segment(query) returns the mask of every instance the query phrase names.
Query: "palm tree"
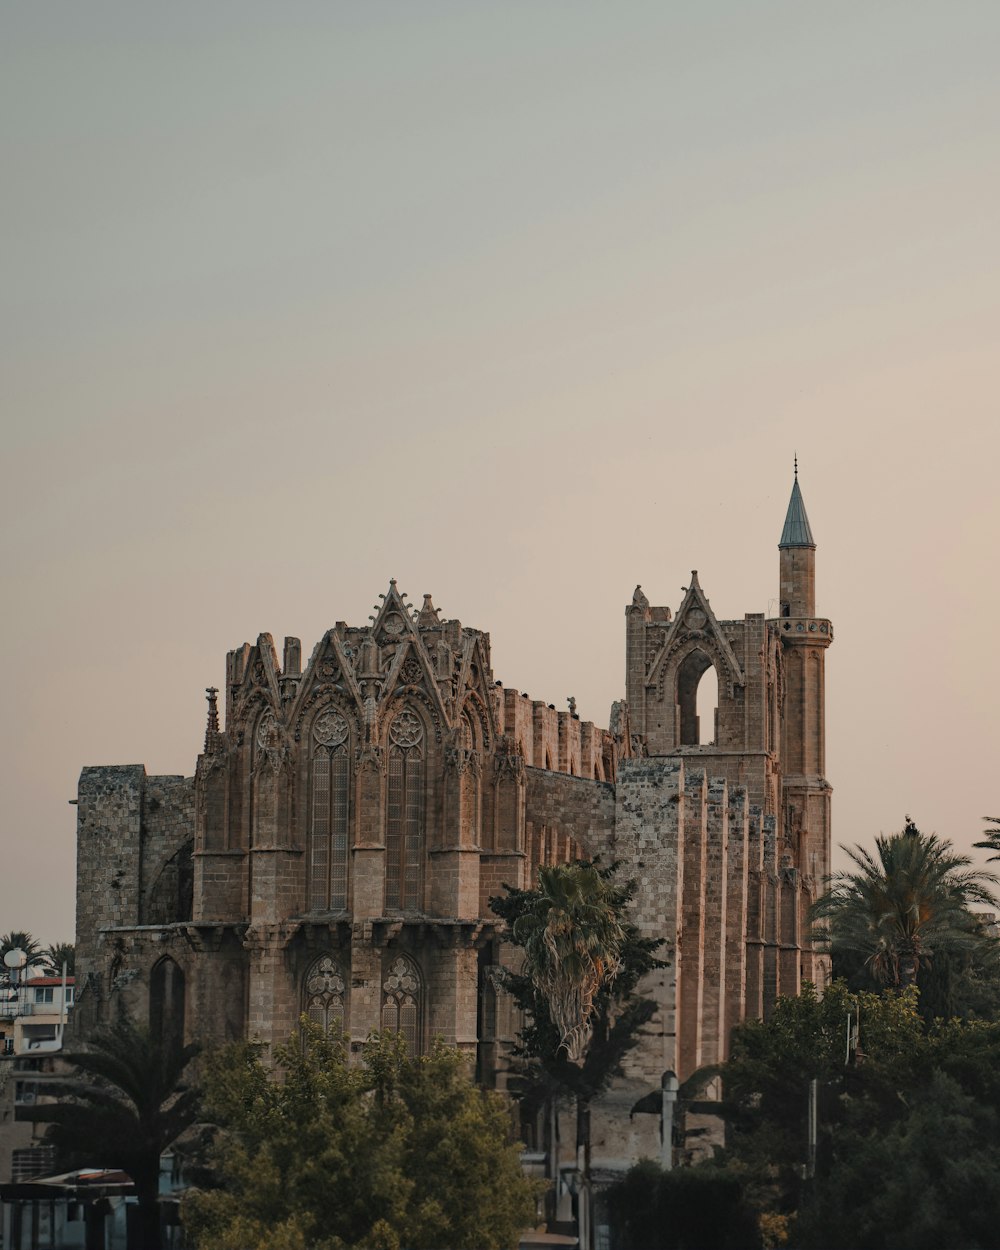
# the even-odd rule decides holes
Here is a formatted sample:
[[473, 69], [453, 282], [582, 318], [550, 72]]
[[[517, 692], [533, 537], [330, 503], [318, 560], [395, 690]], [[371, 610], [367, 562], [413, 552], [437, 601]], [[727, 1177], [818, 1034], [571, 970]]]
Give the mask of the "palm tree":
[[50, 1124], [46, 1137], [56, 1146], [67, 1165], [96, 1162], [128, 1173], [135, 1186], [140, 1215], [140, 1243], [145, 1250], [161, 1250], [158, 1197], [160, 1156], [197, 1117], [201, 1091], [184, 1080], [184, 1072], [200, 1048], [171, 1044], [123, 1014], [114, 1024], [94, 1034], [85, 1050], [64, 1057], [78, 1069], [70, 1079], [46, 1082], [46, 1091], [61, 1101], [36, 1105], [33, 1118]]
[[656, 1004], [634, 994], [640, 977], [659, 964], [654, 952], [661, 942], [643, 938], [627, 918], [627, 906], [635, 891], [635, 883], [615, 883], [616, 865], [602, 869], [596, 862], [581, 861], [540, 869], [536, 891], [508, 890], [507, 899], [491, 899], [491, 908], [510, 923], [512, 940], [524, 950], [522, 973], [508, 977], [508, 989], [529, 1017], [515, 1053], [521, 1062], [512, 1084], [520, 1085], [526, 1108], [544, 1106], [550, 1125], [550, 1175], [559, 1176], [556, 1113], [559, 1098], [568, 1094], [575, 1098], [577, 1162], [582, 1177], [577, 1197], [582, 1245], [590, 1244], [591, 1210], [590, 1164], [591, 1160], [590, 1105], [618, 1069], [622, 1057], [635, 1043], [638, 1030], [651, 1018]]
[[75, 945], [71, 943], [55, 943], [44, 949], [41, 953], [41, 958], [45, 966], [54, 975], [60, 976], [65, 963], [68, 976], [74, 976], [75, 958]]
[[621, 950], [626, 934], [618, 909], [613, 903], [614, 889], [594, 865], [581, 862], [540, 868], [538, 894], [529, 910], [517, 918], [513, 926], [514, 940], [525, 949], [525, 971], [545, 999], [570, 1063], [582, 1064], [590, 1032], [595, 996], [604, 985], [613, 981], [621, 967]]
[[38, 956], [42, 953], [40, 945], [29, 932], [19, 931], [12, 931], [0, 936], [0, 959], [12, 950], [19, 949], [23, 951], [27, 958], [27, 967], [37, 961]]
[[921, 967], [929, 966], [935, 952], [964, 953], [978, 948], [984, 940], [982, 925], [970, 905], [998, 906], [993, 890], [999, 878], [992, 872], [971, 869], [971, 858], [955, 853], [947, 840], [920, 832], [908, 818], [904, 832], [876, 838], [876, 855], [859, 846], [846, 850], [858, 871], [839, 872], [831, 878], [831, 888], [812, 908], [815, 938], [829, 943], [835, 951], [861, 956], [874, 979], [882, 985], [900, 989], [914, 984]]
[[986, 836], [983, 840], [972, 844], [977, 848], [989, 850], [997, 852], [987, 858], [989, 863], [1000, 859], [1000, 817], [983, 817], [984, 822], [989, 826], [986, 831]]

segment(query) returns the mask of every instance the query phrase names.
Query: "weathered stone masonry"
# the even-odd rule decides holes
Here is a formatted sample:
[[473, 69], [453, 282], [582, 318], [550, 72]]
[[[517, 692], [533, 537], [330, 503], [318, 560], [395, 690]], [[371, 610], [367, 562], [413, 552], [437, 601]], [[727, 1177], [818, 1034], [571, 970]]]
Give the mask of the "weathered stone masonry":
[[[824, 776], [824, 659], [833, 629], [814, 613], [815, 549], [796, 479], [780, 542], [780, 615], [718, 620], [694, 572], [678, 611], [652, 606], [638, 586], [626, 612], [626, 699], [614, 705], [608, 731], [506, 687], [494, 679], [488, 634], [442, 618], [429, 597], [414, 611], [392, 582], [369, 627], [334, 625], [303, 667], [299, 640], [286, 638], [281, 662], [267, 633], [227, 655], [222, 725], [217, 691], [211, 688], [204, 748], [192, 777], [149, 777], [141, 765], [84, 768], [78, 797], [78, 1025], [86, 1030], [122, 1004], [188, 1036], [212, 1042], [247, 1036], [269, 1041], [286, 1037], [302, 1012], [347, 1032], [355, 1048], [377, 1027], [396, 1027], [419, 1049], [437, 1035], [475, 1055], [480, 1079], [503, 1083], [503, 1055], [519, 1024], [498, 985], [497, 969], [510, 958], [487, 902], [506, 883], [529, 887], [540, 866], [594, 854], [622, 860], [640, 883], [634, 913], [644, 933], [664, 939], [665, 964], [647, 987], [659, 1008], [615, 1089], [594, 1113], [594, 1161], [612, 1168], [659, 1149], [654, 1118], [629, 1113], [671, 1071], [681, 1076], [725, 1057], [733, 1024], [768, 1012], [778, 994], [797, 993], [803, 979], [824, 982], [827, 964], [806, 942], [805, 914], [830, 863], [830, 788]], [[719, 679], [715, 725], [700, 725], [696, 690], [709, 667]]]

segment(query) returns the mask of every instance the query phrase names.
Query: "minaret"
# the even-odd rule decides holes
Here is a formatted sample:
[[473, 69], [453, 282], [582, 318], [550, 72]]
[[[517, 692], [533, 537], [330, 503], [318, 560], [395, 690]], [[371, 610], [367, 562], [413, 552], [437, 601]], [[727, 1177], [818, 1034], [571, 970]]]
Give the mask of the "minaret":
[[796, 456], [794, 482], [779, 546], [780, 556], [780, 616], [811, 617], [815, 612], [815, 545], [798, 482]]
[[[794, 480], [780, 543], [780, 617], [773, 624], [782, 642], [784, 683], [780, 768], [782, 776], [782, 852], [789, 857], [803, 888], [792, 916], [788, 915], [783, 926], [787, 958], [780, 992], [797, 992], [797, 972], [811, 980], [825, 979], [824, 959], [808, 949], [806, 905], [823, 890], [830, 870], [830, 786], [825, 777], [825, 652], [834, 635], [829, 620], [815, 616], [815, 545], [799, 484], [796, 459]], [[793, 969], [792, 945], [800, 948], [799, 969]]]

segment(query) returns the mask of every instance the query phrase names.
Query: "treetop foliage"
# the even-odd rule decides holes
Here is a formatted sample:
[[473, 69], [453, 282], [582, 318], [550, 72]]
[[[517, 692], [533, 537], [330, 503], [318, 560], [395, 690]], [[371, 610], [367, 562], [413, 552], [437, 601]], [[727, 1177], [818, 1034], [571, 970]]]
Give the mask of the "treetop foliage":
[[[640, 979], [664, 963], [657, 955], [664, 941], [643, 937], [627, 911], [638, 883], [618, 880], [618, 863], [605, 866], [597, 860], [557, 866], [544, 888], [526, 891], [505, 884], [505, 894], [489, 899], [492, 911], [506, 922], [512, 942], [525, 948], [526, 957], [522, 971], [505, 973], [506, 988], [527, 1019], [513, 1052], [517, 1062], [517, 1081], [526, 1100], [564, 1094], [588, 1102], [606, 1089], [613, 1077], [620, 1072], [623, 1058], [638, 1042], [638, 1031], [654, 1015], [655, 1002], [636, 994]], [[539, 931], [554, 903], [572, 888], [574, 874], [587, 883], [588, 903], [580, 918], [580, 929], [592, 927], [601, 943], [614, 934], [616, 971], [613, 978], [602, 978], [593, 992], [590, 1007], [590, 1037], [579, 1062], [572, 1062], [564, 1046], [562, 1030], [554, 1015], [545, 980], [534, 976], [529, 944], [539, 941]], [[560, 878], [570, 878], [565, 889]], [[591, 911], [601, 913], [591, 921]]]
[[[793, 1244], [804, 1250], [877, 1250], [913, 1246], [986, 1247], [994, 1242], [982, 1239], [986, 1220], [963, 1209], [970, 1188], [953, 1177], [964, 1168], [982, 1181], [984, 1156], [994, 1169], [1000, 1161], [1000, 1150], [993, 1147], [1000, 1121], [1000, 1023], [941, 1019], [927, 1024], [919, 1013], [919, 991], [854, 994], [840, 981], [819, 996], [811, 986], [798, 998], [779, 998], [769, 1021], [747, 1021], [734, 1031], [731, 1060], [724, 1066], [724, 1112], [729, 1123], [727, 1161], [743, 1175], [745, 1191], [760, 1212], [798, 1217]], [[804, 1180], [808, 1089], [812, 1079], [818, 1080], [819, 1131], [816, 1180]], [[980, 1191], [980, 1208], [985, 1204], [995, 1227], [1000, 1214], [1000, 1191], [994, 1173], [988, 1192]], [[848, 1020], [859, 1027], [858, 1049], [848, 1048]]]
[[973, 953], [988, 939], [972, 905], [997, 906], [996, 874], [971, 867], [971, 858], [955, 853], [950, 842], [933, 834], [923, 834], [911, 824], [901, 833], [877, 837], [875, 854], [862, 847], [844, 848], [856, 867], [833, 875], [830, 889], [813, 907], [814, 937], [831, 945], [834, 952], [860, 957], [878, 985], [898, 987], [914, 983], [920, 968], [931, 963], [935, 955]]
[[510, 1143], [510, 1118], [501, 1096], [477, 1089], [469, 1080], [466, 1058], [438, 1043], [428, 1056], [408, 1057], [403, 1040], [391, 1033], [375, 1034], [365, 1046], [360, 1065], [348, 1065], [345, 1044], [304, 1020], [298, 1034], [274, 1051], [275, 1068], [266, 1067], [260, 1049], [246, 1043], [230, 1046], [209, 1058], [206, 1075], [206, 1112], [219, 1129], [207, 1157], [213, 1184], [192, 1194], [184, 1205], [184, 1221], [197, 1246], [219, 1250], [343, 1250], [353, 1247], [393, 1250], [402, 1245], [420, 1250], [473, 1244], [491, 1250], [515, 1246], [523, 1229], [533, 1221], [535, 1185], [521, 1174], [518, 1147]]

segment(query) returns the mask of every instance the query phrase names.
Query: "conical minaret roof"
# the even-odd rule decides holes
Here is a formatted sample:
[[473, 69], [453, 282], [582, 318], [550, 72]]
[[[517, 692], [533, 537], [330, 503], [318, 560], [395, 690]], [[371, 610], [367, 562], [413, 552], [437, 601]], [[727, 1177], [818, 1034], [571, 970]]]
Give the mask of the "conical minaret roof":
[[778, 548], [804, 547], [815, 548], [815, 542], [812, 535], [797, 477], [797, 464], [796, 466], [795, 477], [781, 537]]

